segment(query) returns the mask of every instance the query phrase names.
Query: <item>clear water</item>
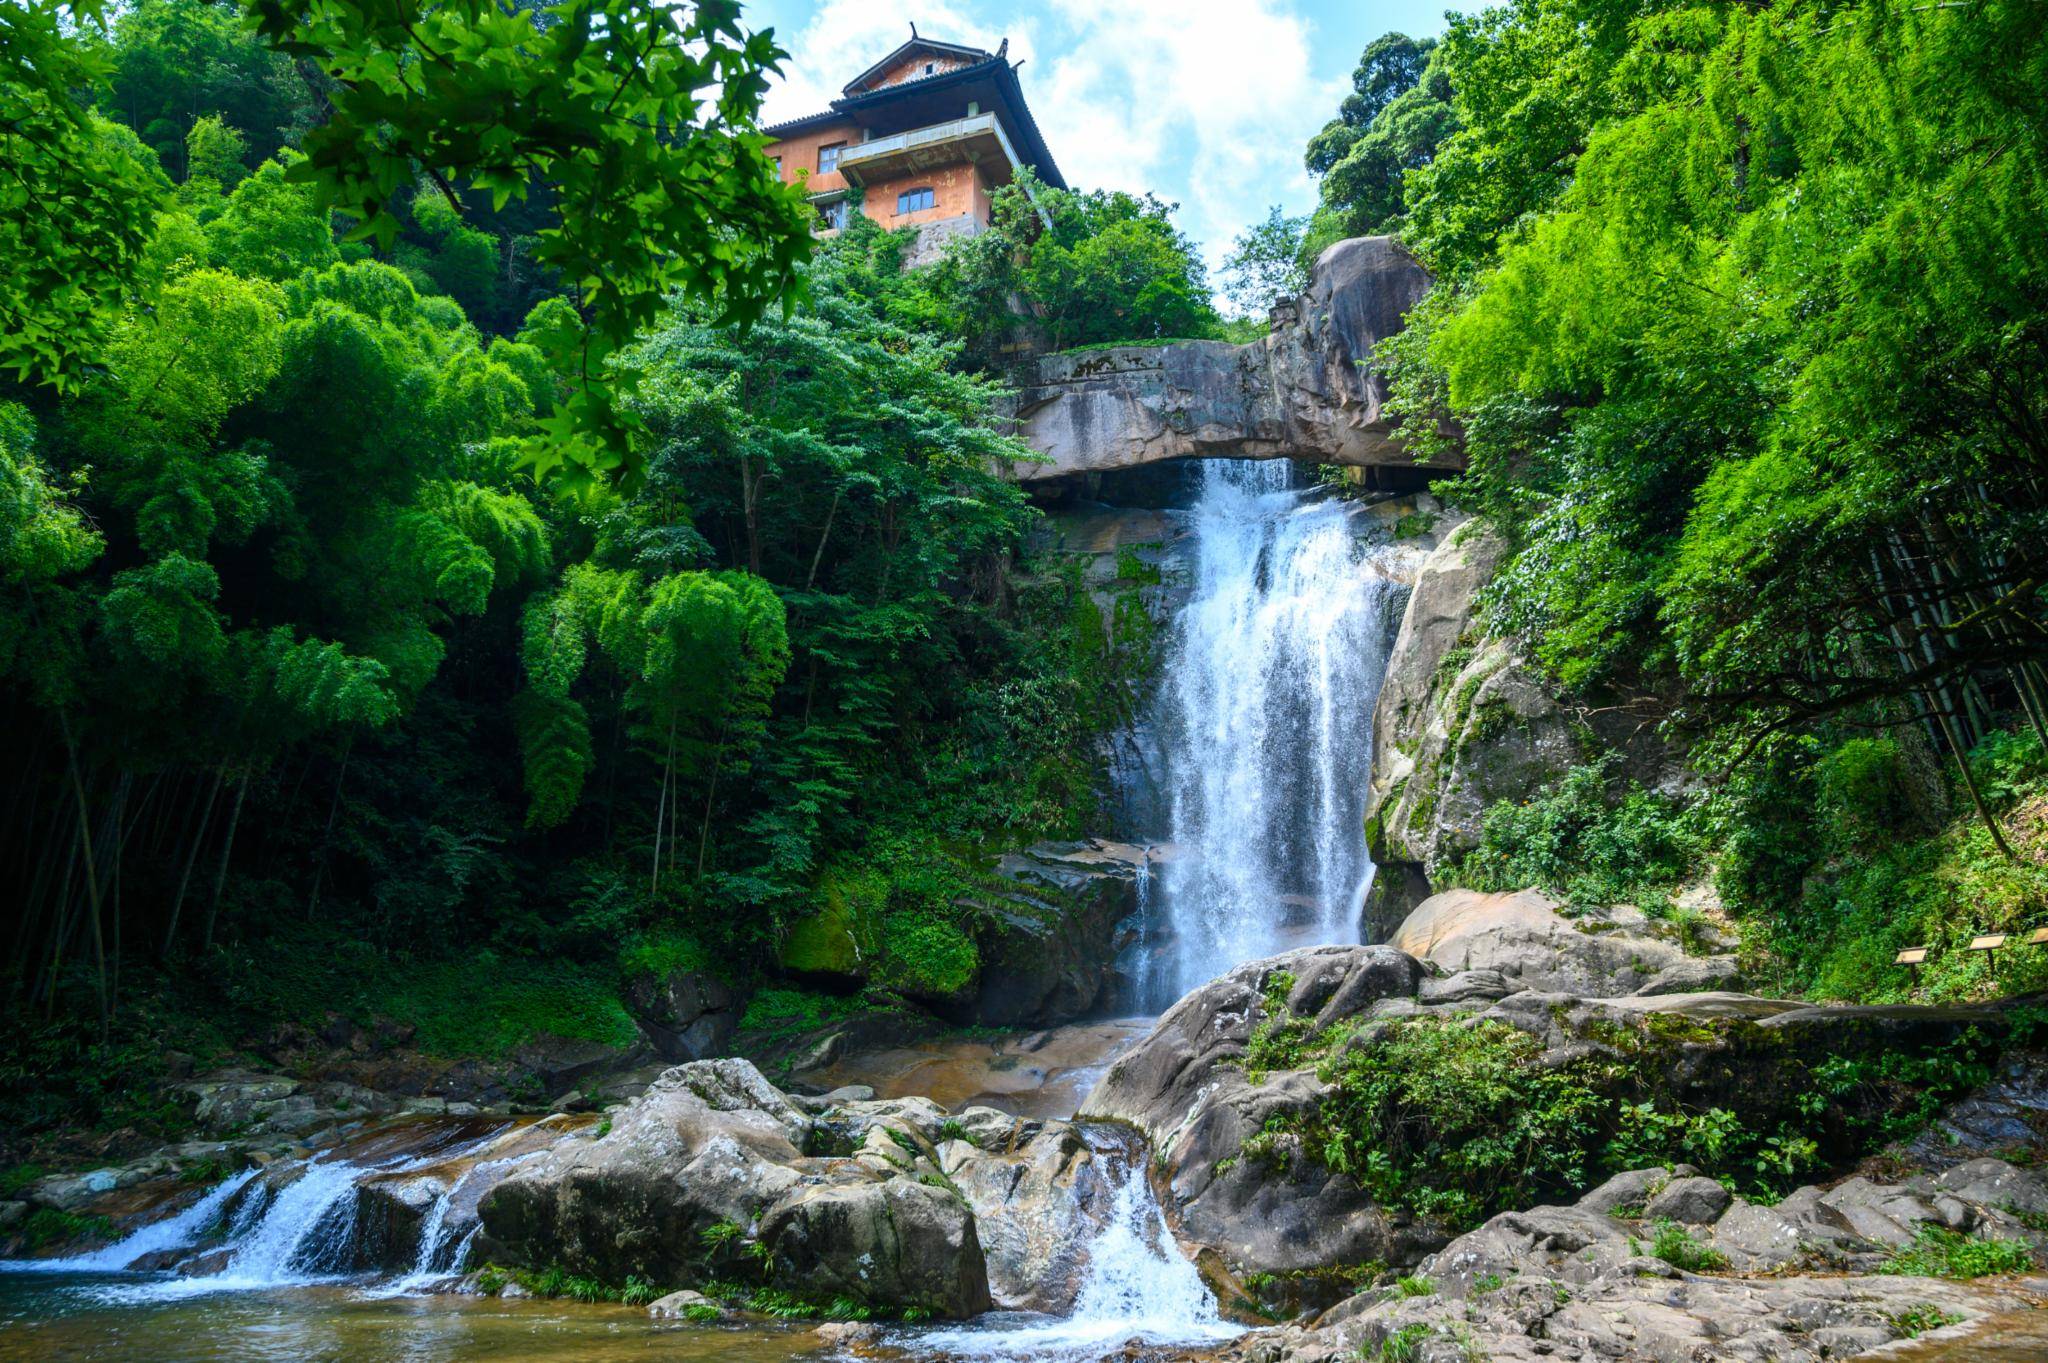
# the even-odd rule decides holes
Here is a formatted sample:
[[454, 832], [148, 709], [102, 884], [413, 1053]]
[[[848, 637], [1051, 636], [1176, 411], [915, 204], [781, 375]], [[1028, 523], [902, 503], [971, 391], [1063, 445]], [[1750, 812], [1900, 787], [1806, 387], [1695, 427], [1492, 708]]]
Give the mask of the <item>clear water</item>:
[[48, 1274], [0, 1276], [0, 1363], [784, 1363], [800, 1357], [837, 1358], [807, 1328], [755, 1323], [744, 1328], [651, 1322], [644, 1309], [441, 1296], [372, 1298], [350, 1288], [318, 1285], [207, 1296], [107, 1302], [103, 1290], [118, 1284], [103, 1275]]
[[1155, 1010], [1240, 963], [1298, 945], [1355, 942], [1373, 870], [1361, 829], [1371, 753], [1373, 709], [1408, 590], [1388, 568], [1398, 551], [1367, 532], [1358, 506], [1321, 490], [1293, 487], [1294, 469], [1285, 461], [1216, 461], [1203, 465], [1199, 496], [1190, 514], [1193, 584], [1170, 623], [1154, 730], [1165, 839], [1171, 849], [1147, 895], [1146, 913], [1164, 940], [1149, 956], [1139, 994]]

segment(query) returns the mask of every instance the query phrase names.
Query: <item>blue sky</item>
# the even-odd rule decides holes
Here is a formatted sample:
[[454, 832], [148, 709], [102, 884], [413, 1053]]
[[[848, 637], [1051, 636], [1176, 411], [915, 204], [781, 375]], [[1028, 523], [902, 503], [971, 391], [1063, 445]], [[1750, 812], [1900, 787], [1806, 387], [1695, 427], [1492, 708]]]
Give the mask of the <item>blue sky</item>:
[[768, 97], [768, 122], [819, 111], [844, 83], [907, 38], [912, 21], [925, 36], [991, 48], [1007, 35], [1028, 101], [1065, 176], [1075, 187], [1149, 190], [1182, 205], [1179, 220], [1216, 265], [1236, 235], [1278, 203], [1294, 214], [1313, 207], [1316, 192], [1299, 161], [1304, 142], [1334, 114], [1362, 48], [1376, 35], [1396, 29], [1418, 36], [1442, 32], [1444, 0], [868, 0], [749, 0], [745, 20], [752, 26], [771, 26], [792, 57], [786, 78]]

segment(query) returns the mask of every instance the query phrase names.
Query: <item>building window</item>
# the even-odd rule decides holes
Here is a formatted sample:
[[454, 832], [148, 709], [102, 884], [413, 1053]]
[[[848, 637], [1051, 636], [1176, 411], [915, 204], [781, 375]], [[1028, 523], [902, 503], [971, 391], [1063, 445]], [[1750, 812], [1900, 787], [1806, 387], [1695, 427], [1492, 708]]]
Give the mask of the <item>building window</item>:
[[818, 167], [820, 175], [835, 172], [841, 155], [846, 145], [845, 142], [821, 146], [819, 150]]
[[842, 199], [821, 206], [820, 212], [825, 226], [830, 229], [844, 229], [848, 220], [849, 203]]
[[929, 62], [924, 65], [923, 73], [926, 75], [932, 75], [935, 71], [935, 64]]
[[914, 212], [933, 208], [935, 204], [935, 193], [931, 187], [920, 187], [899, 192], [896, 212], [898, 216]]

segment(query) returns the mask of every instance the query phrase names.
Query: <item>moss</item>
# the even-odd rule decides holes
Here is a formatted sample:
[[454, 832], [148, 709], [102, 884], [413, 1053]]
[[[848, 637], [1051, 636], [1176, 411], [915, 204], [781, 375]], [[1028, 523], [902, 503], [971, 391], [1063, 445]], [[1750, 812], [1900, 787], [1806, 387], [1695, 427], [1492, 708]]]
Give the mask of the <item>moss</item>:
[[885, 944], [880, 980], [891, 987], [925, 998], [948, 998], [962, 994], [976, 983], [981, 965], [977, 945], [960, 927], [943, 919], [912, 911], [892, 913], [884, 921], [883, 939]]
[[833, 885], [829, 875], [822, 888], [824, 902], [813, 914], [792, 924], [778, 951], [782, 968], [796, 974], [830, 976], [855, 979], [864, 977], [865, 969], [855, 927], [855, 914], [841, 889]]
[[[1155, 565], [1146, 563], [1139, 555], [1135, 546], [1119, 547], [1116, 558], [1116, 574], [1119, 581], [1143, 585], [1158, 585], [1162, 579], [1160, 569]], [[1143, 546], [1149, 548], [1161, 547], [1155, 544]]]

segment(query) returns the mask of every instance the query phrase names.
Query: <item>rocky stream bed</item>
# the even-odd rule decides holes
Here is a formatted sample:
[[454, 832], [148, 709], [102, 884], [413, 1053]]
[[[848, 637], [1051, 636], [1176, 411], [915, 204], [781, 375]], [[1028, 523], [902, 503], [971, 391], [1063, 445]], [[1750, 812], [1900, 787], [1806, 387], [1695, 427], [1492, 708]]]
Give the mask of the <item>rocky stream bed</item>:
[[[397, 1298], [470, 1324], [493, 1319], [486, 1297], [525, 1317], [749, 1341], [724, 1356], [786, 1357], [809, 1350], [877, 1357], [1209, 1357], [1270, 1363], [1348, 1358], [1807, 1360], [2025, 1335], [2048, 1286], [2031, 1268], [2048, 1244], [2048, 1182], [2033, 1168], [2048, 1115], [2048, 1066], [2017, 1049], [1914, 1140], [1877, 1151], [1835, 1137], [1911, 1096], [1879, 1082], [1827, 1099], [1812, 1182], [1776, 1199], [1742, 1193], [1680, 1161], [1617, 1171], [1569, 1197], [1501, 1210], [1465, 1233], [1320, 1158], [1312, 1145], [1345, 1097], [1340, 1059], [1372, 1056], [1416, 1025], [1520, 1037], [1530, 1072], [1609, 1075], [1600, 1101], [1737, 1107], [1751, 1123], [1798, 1111], [1815, 1063], [1993, 1048], [2025, 1027], [2028, 1005], [1830, 1009], [1718, 989], [1713, 957], [1670, 960], [1651, 923], [1567, 920], [1538, 896], [1445, 896], [1416, 910], [1389, 947], [1311, 947], [1237, 968], [1184, 998], [1153, 1023], [927, 1045], [949, 1103], [854, 1082], [856, 1056], [776, 1086], [744, 1059], [705, 1059], [672, 1066], [606, 1111], [533, 1115], [263, 1075], [224, 1074], [187, 1081], [198, 1122], [218, 1133], [111, 1167], [41, 1179], [0, 1210], [13, 1235], [44, 1209], [98, 1219], [102, 1244], [54, 1245], [3, 1276], [15, 1298], [70, 1282], [102, 1311], [193, 1302], [296, 1293], [346, 1314]], [[1055, 1086], [1109, 1062], [1075, 1114], [1051, 1115], [1030, 1083], [991, 1093], [985, 1080], [1048, 1048], [1056, 1059], [1026, 1071]], [[19, 1308], [0, 1356], [35, 1358], [112, 1356], [37, 1345], [67, 1316]], [[1971, 1281], [1930, 1275], [1939, 1246], [2004, 1245], [1997, 1269]], [[640, 1308], [535, 1303], [534, 1292], [601, 1290]], [[876, 1051], [887, 1074], [916, 1074], [901, 1047]], [[787, 1323], [812, 1313], [871, 1321]]]

